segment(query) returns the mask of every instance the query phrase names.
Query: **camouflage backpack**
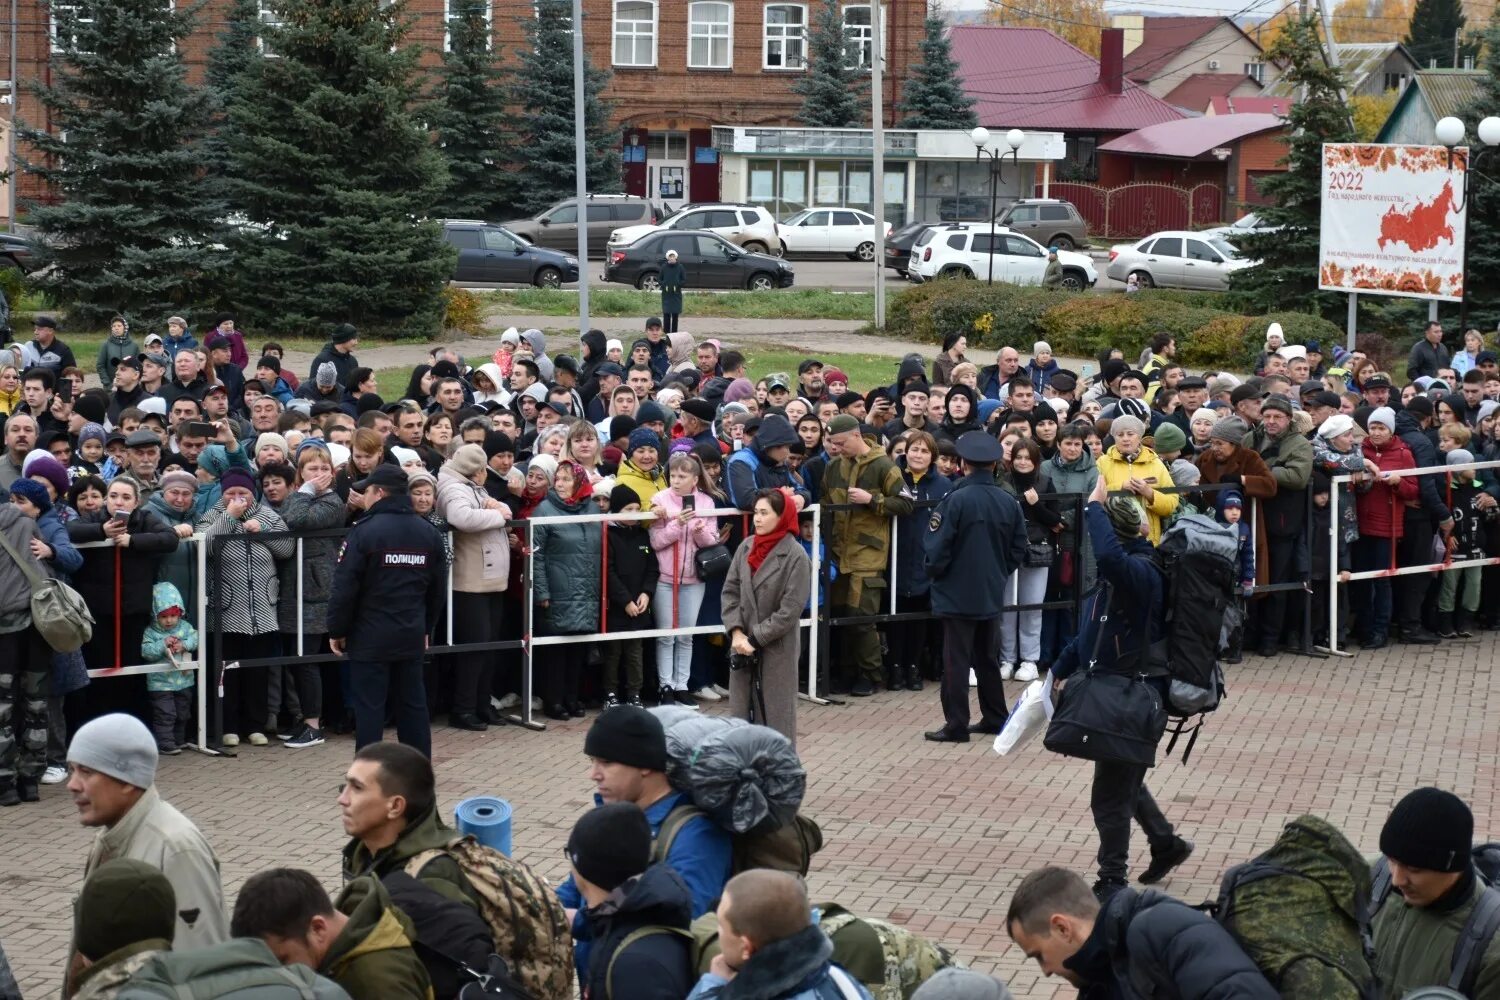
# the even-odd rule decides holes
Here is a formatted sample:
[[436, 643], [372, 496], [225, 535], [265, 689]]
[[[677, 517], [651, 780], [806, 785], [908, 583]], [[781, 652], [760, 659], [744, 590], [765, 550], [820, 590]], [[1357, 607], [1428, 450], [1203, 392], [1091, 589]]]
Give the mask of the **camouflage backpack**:
[[1287, 824], [1273, 846], [1253, 860], [1230, 869], [1223, 878], [1217, 903], [1206, 906], [1232, 934], [1285, 1000], [1376, 1000], [1378, 996], [1369, 924], [1370, 872], [1366, 861], [1338, 830], [1323, 819], [1306, 814]]
[[519, 984], [538, 1000], [572, 1000], [574, 971], [571, 928], [564, 907], [547, 881], [533, 873], [527, 866], [477, 842], [472, 836], [451, 840], [446, 848], [423, 851], [410, 858], [404, 870], [415, 878], [425, 865], [444, 853], [456, 861], [480, 899], [480, 912], [493, 932], [496, 952], [504, 960]]

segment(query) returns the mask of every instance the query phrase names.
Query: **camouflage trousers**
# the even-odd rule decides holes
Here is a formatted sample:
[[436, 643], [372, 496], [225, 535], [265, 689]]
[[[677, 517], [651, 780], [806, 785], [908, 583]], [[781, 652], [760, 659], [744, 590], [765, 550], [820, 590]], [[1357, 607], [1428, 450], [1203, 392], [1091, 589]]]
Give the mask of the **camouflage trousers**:
[[38, 782], [45, 768], [48, 721], [47, 702], [51, 652], [39, 634], [29, 626], [24, 630], [0, 635], [0, 789], [10, 789], [19, 781]]
[[[882, 655], [880, 641], [875, 621], [839, 626], [835, 632], [833, 650], [835, 662], [851, 676], [862, 676], [874, 683], [882, 682]], [[837, 577], [830, 585], [829, 601], [833, 617], [859, 617], [879, 615], [887, 610], [884, 602], [887, 592], [884, 577], [871, 574], [848, 574]]]

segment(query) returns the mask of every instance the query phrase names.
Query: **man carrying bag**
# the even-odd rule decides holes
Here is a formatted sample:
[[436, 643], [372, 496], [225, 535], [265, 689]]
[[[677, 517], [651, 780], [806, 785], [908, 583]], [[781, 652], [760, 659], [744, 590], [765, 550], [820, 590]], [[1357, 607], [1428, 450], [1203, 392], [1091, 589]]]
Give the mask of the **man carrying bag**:
[[1134, 496], [1109, 496], [1101, 476], [1085, 508], [1084, 517], [1097, 562], [1099, 581], [1086, 602], [1080, 630], [1051, 667], [1057, 709], [1043, 742], [1047, 749], [1096, 762], [1090, 803], [1099, 839], [1099, 878], [1093, 890], [1102, 902], [1127, 884], [1131, 822], [1139, 823], [1150, 842], [1152, 862], [1138, 880], [1153, 885], [1190, 856], [1194, 844], [1177, 836], [1143, 782], [1148, 768], [1154, 764], [1156, 744], [1166, 727], [1166, 669], [1147, 653], [1164, 638], [1165, 583], [1146, 533], [1145, 515]]

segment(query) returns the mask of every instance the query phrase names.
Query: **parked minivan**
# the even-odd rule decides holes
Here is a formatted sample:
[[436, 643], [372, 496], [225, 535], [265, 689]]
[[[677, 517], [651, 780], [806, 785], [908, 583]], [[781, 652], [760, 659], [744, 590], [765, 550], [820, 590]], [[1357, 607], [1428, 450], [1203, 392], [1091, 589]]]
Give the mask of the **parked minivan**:
[[[611, 232], [623, 226], [653, 224], [657, 221], [656, 211], [647, 200], [633, 196], [613, 194], [590, 194], [586, 200], [587, 235], [589, 254], [602, 257]], [[579, 216], [576, 197], [561, 201], [531, 217], [503, 223], [504, 228], [541, 246], [559, 250], [577, 251]]]

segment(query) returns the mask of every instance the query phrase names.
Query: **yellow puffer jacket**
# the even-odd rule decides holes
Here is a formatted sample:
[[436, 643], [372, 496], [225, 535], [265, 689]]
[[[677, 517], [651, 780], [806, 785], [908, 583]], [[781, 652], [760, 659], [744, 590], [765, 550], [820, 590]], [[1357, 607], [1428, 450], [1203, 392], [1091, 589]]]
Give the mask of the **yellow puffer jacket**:
[[1138, 478], [1146, 481], [1156, 488], [1150, 501], [1142, 502], [1149, 528], [1149, 539], [1153, 545], [1159, 543], [1162, 519], [1171, 515], [1178, 507], [1179, 497], [1174, 493], [1166, 493], [1161, 490], [1174, 485], [1169, 470], [1149, 447], [1142, 445], [1134, 456], [1128, 458], [1119, 452], [1118, 446], [1112, 446], [1096, 461], [1099, 473], [1109, 491], [1123, 490], [1128, 479]]

